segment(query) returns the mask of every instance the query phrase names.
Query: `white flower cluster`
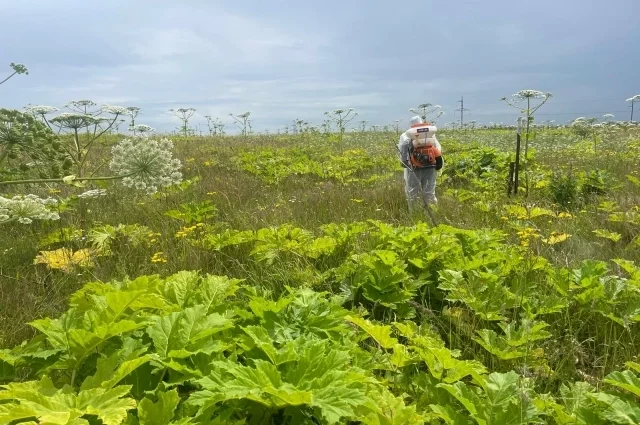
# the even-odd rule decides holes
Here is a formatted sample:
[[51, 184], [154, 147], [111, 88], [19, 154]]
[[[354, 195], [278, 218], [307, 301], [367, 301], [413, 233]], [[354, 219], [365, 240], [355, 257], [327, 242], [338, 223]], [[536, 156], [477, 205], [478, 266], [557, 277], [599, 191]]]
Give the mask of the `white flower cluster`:
[[31, 106], [25, 107], [25, 110], [29, 113], [36, 115], [45, 115], [54, 112], [58, 111], [58, 108], [52, 106], [38, 105], [35, 105]]
[[530, 98], [545, 98], [550, 97], [550, 93], [544, 93], [540, 91], [527, 89], [528, 90], [522, 90], [517, 93], [513, 94], [512, 97], [520, 100]]
[[115, 115], [130, 115], [131, 111], [125, 107], [109, 105], [105, 105], [101, 108], [103, 112], [104, 112]]
[[147, 125], [141, 124], [140, 124], [133, 126], [131, 129], [136, 132], [139, 133], [155, 132], [155, 129]]
[[96, 122], [95, 118], [90, 115], [82, 113], [78, 113], [72, 112], [73, 113], [64, 112], [53, 118], [50, 121], [56, 125], [67, 128], [73, 129], [77, 129], [86, 127]]
[[122, 181], [124, 186], [146, 191], [149, 195], [157, 192], [159, 187], [167, 187], [182, 182], [182, 175], [180, 169], [182, 164], [178, 159], [174, 159], [172, 153], [173, 143], [165, 138], [158, 141], [144, 137], [124, 139], [111, 149], [113, 156], [109, 164], [110, 169], [118, 175], [125, 176]]
[[32, 194], [26, 195], [19, 195], [12, 198], [5, 198], [0, 195], [0, 223], [4, 223], [14, 221], [24, 224], [30, 224], [33, 219], [44, 220], [57, 220], [60, 218], [58, 213], [50, 211], [46, 206], [58, 204], [56, 200], [52, 198], [44, 199]]
[[626, 100], [628, 102], [640, 102], [640, 94], [638, 94]]
[[102, 196], [106, 196], [107, 194], [107, 190], [103, 189], [93, 189], [95, 190], [90, 190], [82, 193], [78, 195], [77, 194], [78, 198], [86, 199], [91, 198], [96, 198]]
[[89, 107], [94, 106], [97, 104], [90, 100], [79, 100], [77, 101], [71, 101], [64, 105], [66, 107]]

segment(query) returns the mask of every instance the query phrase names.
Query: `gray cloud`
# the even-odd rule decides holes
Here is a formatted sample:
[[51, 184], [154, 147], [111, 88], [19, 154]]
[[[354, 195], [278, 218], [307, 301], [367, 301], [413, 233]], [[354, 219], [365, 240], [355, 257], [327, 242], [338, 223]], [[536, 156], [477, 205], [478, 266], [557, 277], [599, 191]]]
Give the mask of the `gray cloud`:
[[593, 0], [538, 1], [533, 4], [505, 1], [413, 2], [308, 2], [247, 0], [243, 2], [193, 0], [182, 2], [158, 0], [113, 0], [108, 2], [25, 0], [0, 0], [0, 35], [5, 42], [0, 51], [0, 71], [11, 61], [26, 63], [30, 76], [17, 76], [0, 88], [0, 106], [20, 108], [30, 103], [59, 106], [73, 99], [88, 98], [97, 102], [141, 106], [139, 121], [167, 131], [178, 124], [166, 109], [195, 106], [201, 123], [204, 115], [218, 116], [231, 124], [228, 114], [252, 110], [257, 130], [282, 128], [297, 117], [321, 124], [323, 111], [354, 106], [370, 124], [384, 124], [409, 117], [408, 108], [424, 102], [438, 103], [445, 108], [447, 121], [455, 119], [456, 101], [464, 94], [470, 120], [512, 122], [518, 114], [497, 100], [525, 88], [554, 92], [554, 99], [541, 111], [546, 119], [564, 120], [591, 112], [616, 111], [617, 118], [626, 118], [624, 100], [640, 91], [636, 77], [640, 61], [635, 53], [640, 39], [634, 20], [640, 10], [636, 0], [613, 0], [605, 3]]

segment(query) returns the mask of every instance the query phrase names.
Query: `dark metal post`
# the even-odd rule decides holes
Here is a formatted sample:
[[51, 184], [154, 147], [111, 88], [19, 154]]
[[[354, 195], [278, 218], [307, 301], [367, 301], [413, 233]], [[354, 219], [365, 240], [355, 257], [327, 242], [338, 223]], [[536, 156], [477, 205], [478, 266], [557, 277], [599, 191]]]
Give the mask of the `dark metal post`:
[[522, 119], [523, 118], [519, 117], [518, 122], [518, 126], [516, 142], [516, 157], [515, 161], [514, 184], [514, 194], [517, 194], [518, 190], [519, 182], [519, 173], [520, 157], [521, 141]]

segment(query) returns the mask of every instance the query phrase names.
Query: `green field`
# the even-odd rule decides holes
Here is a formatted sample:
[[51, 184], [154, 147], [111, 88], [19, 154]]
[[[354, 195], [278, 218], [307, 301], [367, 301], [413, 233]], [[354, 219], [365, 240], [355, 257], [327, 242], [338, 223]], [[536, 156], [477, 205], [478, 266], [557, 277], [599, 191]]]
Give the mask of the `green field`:
[[[523, 159], [518, 195], [507, 196], [509, 162], [514, 161], [515, 129], [444, 130], [437, 133], [446, 160], [437, 184], [438, 205], [431, 207], [432, 218], [422, 210], [409, 215], [396, 151], [397, 132], [368, 131], [340, 134], [306, 131], [299, 134], [195, 137], [171, 136], [173, 155], [181, 161], [182, 181], [149, 194], [124, 186], [121, 180], [87, 180], [82, 188], [59, 182], [0, 184], [0, 197], [28, 194], [55, 199], [59, 220], [34, 220], [28, 225], [9, 217], [0, 229], [0, 425], [24, 422], [47, 424], [393, 424], [640, 424], [640, 131], [637, 126], [612, 124], [587, 129], [574, 127], [532, 128], [527, 161]], [[32, 153], [19, 150], [0, 164], [0, 181], [77, 176], [108, 175], [112, 148], [127, 136], [106, 133], [92, 144], [68, 172], [37, 173], [37, 167], [20, 167]], [[77, 197], [91, 189], [107, 189], [100, 197]], [[73, 147], [73, 136], [63, 135], [60, 143]], [[87, 142], [93, 137], [81, 130], [77, 140]]]

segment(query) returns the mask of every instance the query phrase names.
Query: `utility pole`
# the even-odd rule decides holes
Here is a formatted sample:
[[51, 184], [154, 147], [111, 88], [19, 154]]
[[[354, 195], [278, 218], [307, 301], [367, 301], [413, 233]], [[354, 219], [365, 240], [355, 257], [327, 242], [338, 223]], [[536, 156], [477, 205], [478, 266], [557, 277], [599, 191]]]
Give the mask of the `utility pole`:
[[455, 110], [455, 112], [460, 112], [460, 127], [462, 130], [464, 122], [463, 116], [464, 114], [464, 111], [469, 111], [469, 109], [465, 109], [464, 106], [464, 102], [463, 97], [461, 97], [461, 101], [456, 102], [461, 104], [460, 108]]

